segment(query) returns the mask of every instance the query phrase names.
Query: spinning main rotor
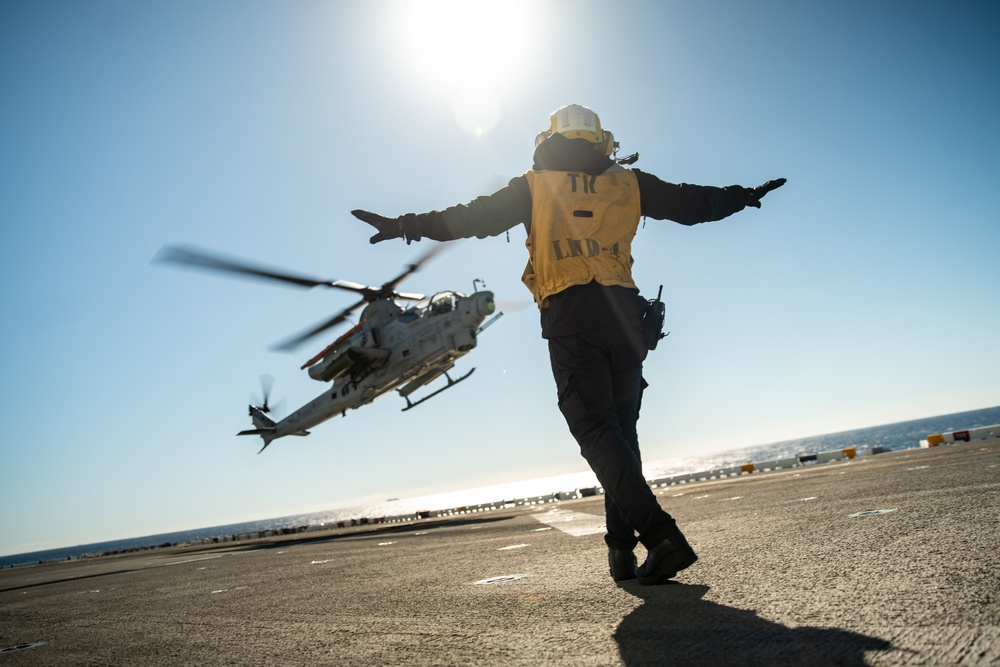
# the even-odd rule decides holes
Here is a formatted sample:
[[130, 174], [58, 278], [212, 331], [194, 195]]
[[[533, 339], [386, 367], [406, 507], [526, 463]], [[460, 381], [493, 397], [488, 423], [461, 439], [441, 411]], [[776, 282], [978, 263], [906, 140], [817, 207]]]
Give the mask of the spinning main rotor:
[[290, 352], [310, 338], [343, 322], [353, 311], [367, 303], [385, 299], [422, 300], [425, 295], [395, 291], [397, 285], [441, 251], [444, 245], [434, 245], [413, 263], [406, 266], [405, 270], [394, 278], [380, 286], [368, 286], [344, 280], [323, 280], [272, 269], [242, 261], [223, 257], [185, 246], [165, 246], [158, 252], [153, 261], [254, 277], [260, 279], [274, 281], [305, 288], [322, 287], [338, 289], [360, 293], [361, 299], [332, 317], [305, 331], [276, 345], [273, 349]]

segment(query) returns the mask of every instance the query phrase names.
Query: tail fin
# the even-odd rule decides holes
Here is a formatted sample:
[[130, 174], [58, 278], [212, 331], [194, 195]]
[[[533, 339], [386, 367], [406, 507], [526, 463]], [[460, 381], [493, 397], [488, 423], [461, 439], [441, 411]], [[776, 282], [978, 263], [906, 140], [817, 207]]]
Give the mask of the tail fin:
[[267, 414], [267, 410], [256, 406], [251, 405], [249, 408], [249, 413], [256, 428], [242, 431], [237, 434], [238, 436], [247, 435], [260, 435], [264, 442], [262, 447], [258, 454], [262, 452], [275, 438], [276, 426], [276, 422]]

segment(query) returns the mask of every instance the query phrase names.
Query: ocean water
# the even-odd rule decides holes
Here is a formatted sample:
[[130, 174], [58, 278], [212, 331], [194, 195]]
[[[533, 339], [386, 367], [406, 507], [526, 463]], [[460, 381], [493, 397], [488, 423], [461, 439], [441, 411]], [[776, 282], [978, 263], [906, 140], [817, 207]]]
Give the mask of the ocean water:
[[[393, 500], [375, 504], [219, 526], [0, 557], [0, 568], [79, 558], [124, 551], [132, 551], [267, 531], [300, 530], [305, 527], [318, 527], [364, 517], [389, 517], [511, 500], [537, 497], [549, 494], [597, 486], [594, 474], [589, 471], [400, 500]], [[718, 469], [735, 465], [779, 459], [856, 447], [859, 453], [870, 447], [882, 447], [885, 452], [914, 448], [930, 434], [1000, 424], [1000, 406], [991, 408], [908, 421], [730, 450], [719, 453], [651, 464], [645, 471], [647, 479]]]
[[827, 452], [857, 446], [859, 456], [865, 448], [882, 447], [884, 451], [891, 451], [914, 448], [930, 434], [950, 432], [956, 430], [977, 428], [1000, 424], [1000, 406], [989, 408], [858, 429], [735, 449], [699, 457], [689, 457], [678, 463], [662, 464], [650, 471], [649, 478], [715, 469], [745, 463], [773, 460], [809, 453]]

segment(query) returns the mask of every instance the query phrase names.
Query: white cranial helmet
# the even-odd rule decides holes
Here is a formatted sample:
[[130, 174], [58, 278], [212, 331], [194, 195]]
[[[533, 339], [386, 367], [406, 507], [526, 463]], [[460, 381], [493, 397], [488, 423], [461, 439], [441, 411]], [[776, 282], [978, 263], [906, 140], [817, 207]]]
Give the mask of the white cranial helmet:
[[583, 139], [593, 144], [595, 148], [605, 155], [611, 155], [615, 147], [615, 142], [612, 133], [602, 129], [598, 115], [588, 108], [581, 105], [572, 104], [560, 108], [550, 115], [550, 124], [549, 129], [538, 134], [535, 141], [536, 147], [552, 135], [558, 133], [569, 139]]

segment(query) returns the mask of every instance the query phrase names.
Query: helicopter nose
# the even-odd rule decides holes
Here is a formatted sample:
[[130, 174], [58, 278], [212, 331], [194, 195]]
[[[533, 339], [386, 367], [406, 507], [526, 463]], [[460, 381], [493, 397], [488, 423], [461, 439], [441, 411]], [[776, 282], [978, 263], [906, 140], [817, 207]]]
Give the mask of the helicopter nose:
[[495, 310], [496, 306], [491, 292], [485, 291], [477, 293], [476, 309], [478, 313], [484, 317], [492, 314]]

